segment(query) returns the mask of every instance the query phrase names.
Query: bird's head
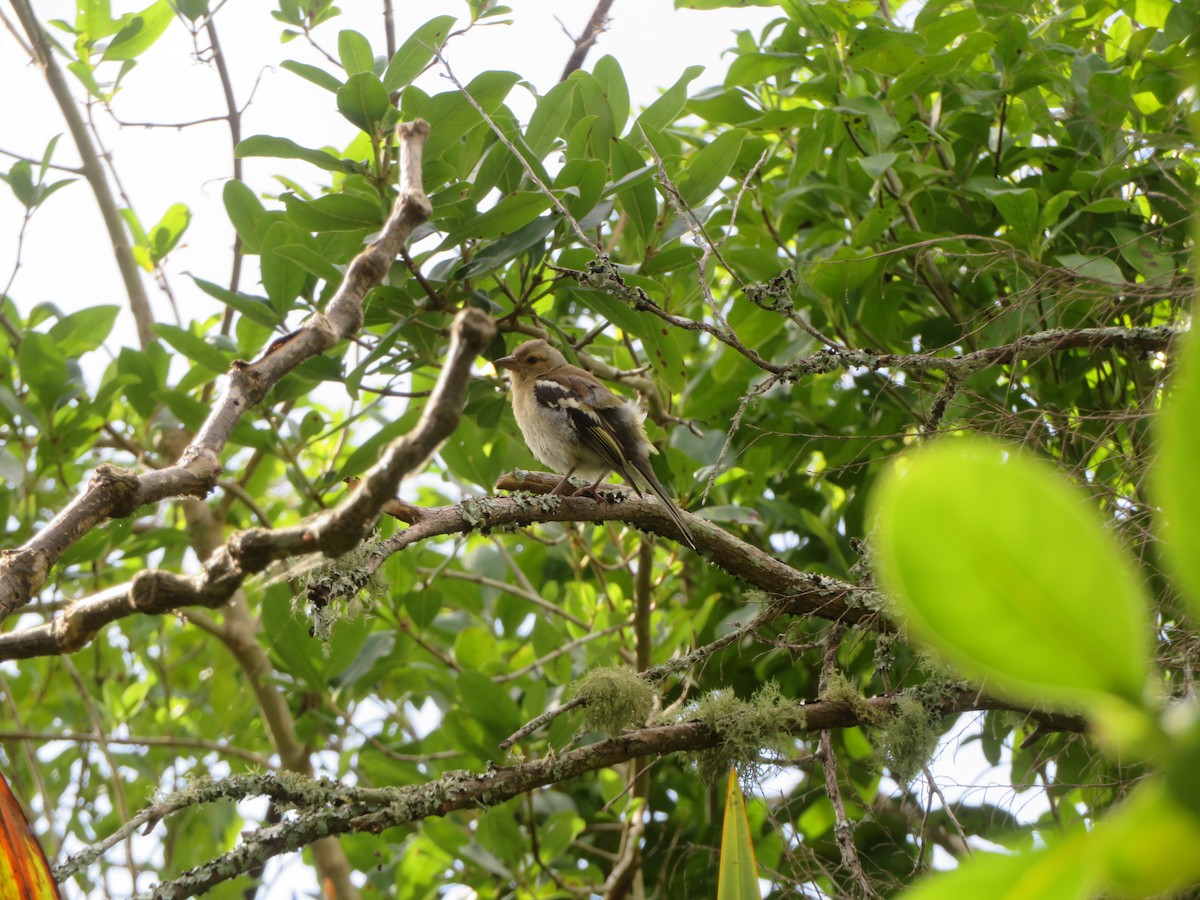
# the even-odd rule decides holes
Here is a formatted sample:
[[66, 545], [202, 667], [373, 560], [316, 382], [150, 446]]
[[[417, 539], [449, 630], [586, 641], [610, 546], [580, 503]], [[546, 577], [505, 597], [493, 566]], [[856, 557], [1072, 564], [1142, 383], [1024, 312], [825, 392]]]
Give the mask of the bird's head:
[[544, 340], [536, 339], [524, 343], [517, 347], [512, 354], [495, 360], [494, 364], [511, 372], [514, 380], [524, 381], [536, 378], [554, 369], [567, 364], [564, 355]]

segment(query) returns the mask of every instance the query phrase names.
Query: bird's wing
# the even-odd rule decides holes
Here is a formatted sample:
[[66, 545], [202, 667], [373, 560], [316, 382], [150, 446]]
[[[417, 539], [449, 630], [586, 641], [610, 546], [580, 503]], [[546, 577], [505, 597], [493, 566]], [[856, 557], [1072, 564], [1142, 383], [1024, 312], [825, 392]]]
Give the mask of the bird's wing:
[[628, 444], [637, 440], [637, 434], [628, 432], [637, 425], [628, 421], [631, 411], [627, 408], [624, 400], [581, 370], [571, 371], [574, 367], [563, 367], [536, 381], [533, 394], [540, 405], [566, 412], [582, 446], [614, 470], [641, 495], [637, 482], [632, 476], [630, 461], [633, 450]]

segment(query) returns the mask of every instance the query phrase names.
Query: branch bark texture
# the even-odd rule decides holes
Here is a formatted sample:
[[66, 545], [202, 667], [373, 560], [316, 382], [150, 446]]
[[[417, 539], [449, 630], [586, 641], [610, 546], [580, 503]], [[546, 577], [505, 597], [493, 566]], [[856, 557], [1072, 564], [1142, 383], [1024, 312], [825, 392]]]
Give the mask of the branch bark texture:
[[[421, 120], [397, 126], [400, 152], [399, 194], [379, 238], [351, 262], [342, 284], [325, 311], [310, 318], [298, 330], [275, 342], [260, 359], [252, 363], [236, 362], [228, 374], [226, 388], [200, 430], [173, 466], [140, 475], [114, 466], [100, 465], [83, 493], [21, 548], [0, 551], [0, 622], [35, 595], [45, 583], [53, 566], [73, 544], [106, 519], [128, 517], [143, 505], [181, 496], [206, 497], [216, 484], [222, 468], [220, 458], [234, 428], [285, 374], [359, 330], [363, 321], [362, 301], [368, 290], [380, 283], [413, 230], [431, 215], [431, 207], [422, 187], [422, 152], [429, 133], [429, 124]], [[132, 602], [137, 610], [154, 611], [172, 607], [179, 597], [200, 592], [208, 598], [203, 605], [218, 605], [232, 594], [229, 565], [219, 573], [219, 585], [190, 583], [194, 580], [157, 572], [144, 572], [127, 587], [104, 592], [106, 604]], [[233, 554], [236, 558], [257, 548], [261, 534], [238, 537]], [[459, 327], [477, 337], [487, 329], [477, 316]], [[80, 637], [73, 634], [68, 646]]]
[[[363, 832], [378, 834], [387, 829], [459, 810], [494, 806], [524, 793], [635, 759], [713, 748], [724, 744], [720, 732], [699, 721], [687, 721], [640, 729], [587, 746], [520, 765], [497, 767], [483, 773], [453, 771], [422, 785], [366, 789], [337, 785], [327, 780], [312, 782], [268, 776], [241, 776], [199, 786], [189, 794], [168, 797], [140, 813], [110, 837], [56, 867], [55, 876], [61, 883], [135, 830], [144, 829], [181, 809], [222, 799], [240, 800], [264, 795], [301, 813], [297, 818], [247, 833], [236, 849], [137, 896], [137, 900], [181, 900], [198, 895], [279, 854], [299, 850], [317, 838]], [[820, 701], [798, 705], [790, 733], [799, 735], [855, 726], [877, 727], [893, 712], [901, 694], [850, 701]], [[938, 701], [935, 713], [948, 716], [972, 710], [1010, 709], [1004, 702], [982, 697], [973, 690], [950, 690]], [[1061, 730], [1082, 731], [1086, 723], [1074, 717], [1057, 717], [1055, 723]]]

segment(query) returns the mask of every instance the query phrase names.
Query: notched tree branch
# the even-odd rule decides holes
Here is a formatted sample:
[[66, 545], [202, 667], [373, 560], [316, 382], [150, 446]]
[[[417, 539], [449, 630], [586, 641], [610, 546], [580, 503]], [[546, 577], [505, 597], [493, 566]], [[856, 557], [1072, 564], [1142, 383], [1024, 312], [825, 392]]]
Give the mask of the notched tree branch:
[[[378, 239], [352, 260], [340, 287], [324, 313], [315, 314], [293, 333], [271, 345], [261, 358], [251, 363], [237, 361], [228, 373], [226, 387], [204, 424], [174, 465], [139, 475], [107, 465], [99, 467], [83, 493], [22, 547], [0, 552], [0, 623], [16, 608], [30, 600], [44, 585], [53, 566], [78, 539], [109, 518], [127, 517], [140, 506], [178, 497], [205, 497], [216, 485], [221, 471], [220, 456], [238, 422], [287, 374], [308, 359], [327, 350], [362, 327], [364, 295], [382, 279], [415, 228], [427, 220], [433, 210], [422, 186], [422, 153], [430, 128], [422, 119], [398, 125], [400, 171], [397, 199]], [[90, 631], [69, 626], [58, 626], [59, 633], [70, 635], [66, 646], [71, 648]], [[479, 321], [461, 326], [470, 345], [484, 325]], [[131, 612], [139, 608], [129, 590], [125, 591]], [[300, 552], [300, 542], [288, 544], [288, 553]], [[216, 595], [202, 587], [197, 592], [210, 600]], [[151, 603], [157, 611], [159, 600]]]

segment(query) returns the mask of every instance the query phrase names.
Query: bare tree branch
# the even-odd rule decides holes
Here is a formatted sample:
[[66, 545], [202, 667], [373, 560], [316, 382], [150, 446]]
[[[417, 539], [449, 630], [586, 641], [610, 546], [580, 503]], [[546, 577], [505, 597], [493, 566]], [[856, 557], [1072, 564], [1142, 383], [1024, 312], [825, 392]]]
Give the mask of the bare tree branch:
[[45, 626], [0, 635], [0, 657], [17, 658], [73, 652], [88, 643], [102, 626], [136, 613], [162, 614], [190, 604], [215, 608], [225, 603], [249, 576], [262, 571], [273, 561], [318, 551], [336, 557], [357, 544], [370, 530], [385, 503], [395, 493], [402, 478], [419, 467], [458, 426], [473, 361], [494, 337], [495, 327], [488, 315], [470, 306], [454, 320], [449, 354], [431, 397], [414, 431], [395, 440], [341, 504], [289, 529], [250, 529], [233, 534], [206, 562], [201, 574], [189, 577], [161, 570], [143, 570], [131, 581], [75, 602]]
[[[200, 430], [173, 466], [139, 475], [110, 465], [98, 466], [86, 490], [27, 543], [18, 549], [0, 551], [0, 621], [42, 589], [52, 567], [67, 549], [105, 519], [127, 517], [142, 505], [182, 496], [204, 497], [214, 488], [221, 470], [220, 456], [234, 428], [250, 408], [261, 402], [273, 385], [307, 359], [324, 352], [362, 327], [362, 300], [369, 289], [380, 283], [412, 231], [432, 213], [422, 186], [422, 151], [430, 130], [426, 122], [419, 120], [399, 125], [400, 167], [399, 193], [390, 216], [377, 241], [360, 253], [349, 265], [342, 284], [324, 312], [312, 315], [299, 329], [273, 343], [259, 360], [252, 363], [236, 361], [229, 371], [226, 389]], [[157, 576], [167, 594], [179, 591], [188, 580], [161, 573], [140, 573]], [[482, 325], [476, 322], [466, 327], [477, 331]], [[160, 608], [161, 598], [150, 605]]]
[[575, 41], [575, 45], [560, 77], [560, 81], [566, 80], [574, 71], [580, 69], [589, 51], [603, 32], [607, 22], [608, 16], [613, 0], [599, 0], [588, 22], [583, 31]]

